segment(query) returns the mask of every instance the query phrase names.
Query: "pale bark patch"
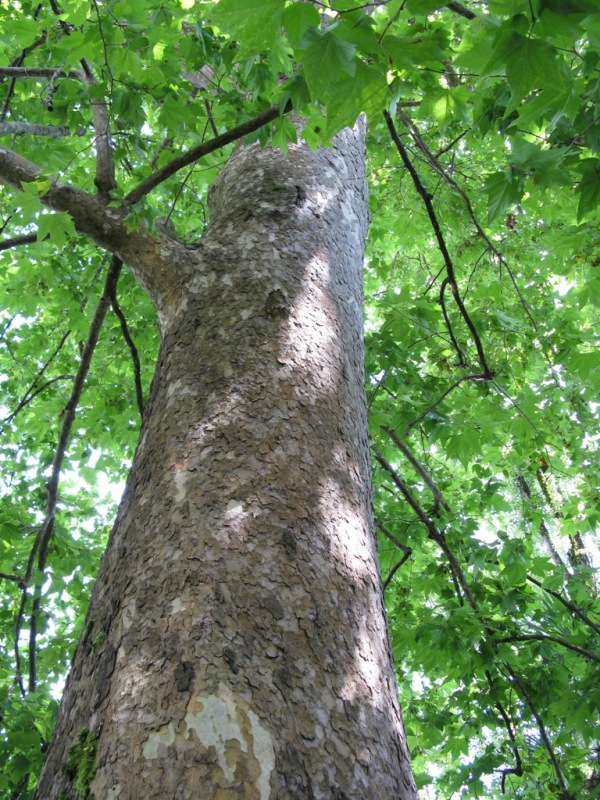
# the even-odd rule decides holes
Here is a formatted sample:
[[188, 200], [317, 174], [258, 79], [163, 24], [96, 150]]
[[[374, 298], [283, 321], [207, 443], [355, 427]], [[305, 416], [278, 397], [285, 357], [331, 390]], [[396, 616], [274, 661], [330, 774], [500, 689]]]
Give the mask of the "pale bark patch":
[[259, 718], [239, 695], [220, 683], [217, 694], [195, 696], [191, 698], [187, 706], [185, 718], [176, 725], [173, 721], [150, 733], [142, 749], [145, 760], [161, 759], [166, 763], [173, 757], [167, 750], [174, 746], [179, 753], [191, 748], [196, 749], [199, 745], [216, 756], [212, 776], [213, 786], [225, 790], [243, 788], [243, 797], [249, 799], [268, 800], [270, 793], [270, 777], [275, 765], [275, 753], [271, 734], [262, 726]]

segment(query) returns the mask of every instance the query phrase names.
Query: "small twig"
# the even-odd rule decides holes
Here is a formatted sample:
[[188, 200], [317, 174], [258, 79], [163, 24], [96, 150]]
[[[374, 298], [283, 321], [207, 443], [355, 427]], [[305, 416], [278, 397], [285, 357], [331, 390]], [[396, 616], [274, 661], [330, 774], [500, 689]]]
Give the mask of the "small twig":
[[388, 586], [396, 573], [404, 564], [408, 560], [412, 554], [412, 549], [406, 547], [406, 551], [402, 557], [392, 568], [389, 573], [382, 586], [382, 591], [385, 592]]
[[412, 422], [409, 424], [404, 433], [405, 436], [436, 407], [456, 388], [465, 381], [470, 381], [485, 380], [485, 376], [481, 374], [465, 375], [458, 379], [449, 387], [442, 394], [432, 405]]
[[205, 98], [204, 103], [209, 123], [214, 136], [214, 137], [218, 137], [218, 131], [214, 119], [212, 112], [211, 104], [209, 102], [207, 98]]
[[23, 589], [25, 584], [23, 578], [19, 576], [0, 572], [0, 579], [8, 580], [17, 583], [19, 588]]
[[[43, 45], [47, 40], [47, 31], [43, 31], [40, 37], [31, 44], [23, 49], [19, 55], [10, 64], [11, 67], [18, 67], [22, 65], [28, 55]], [[4, 121], [10, 112], [10, 105], [15, 89], [17, 79], [13, 76], [9, 83], [4, 103], [0, 117], [0, 121]], [[42, 7], [41, 3], [34, 12], [34, 20], [36, 20]]]
[[508, 399], [516, 410], [530, 425], [537, 434], [542, 442], [547, 443], [542, 434], [535, 424], [527, 414], [527, 413], [523, 411], [519, 405], [503, 387], [495, 381], [492, 380], [490, 383], [498, 392]]
[[[36, 373], [30, 385], [23, 396], [16, 409], [1, 421], [6, 424], [11, 421], [30, 400], [30, 396], [32, 392], [37, 389], [38, 382], [45, 373], [52, 362], [61, 351], [71, 332], [70, 329], [64, 333], [55, 349]], [[60, 376], [63, 378], [66, 376]]]
[[64, 375], [60, 375], [47, 381], [34, 391], [30, 388], [20, 402], [15, 410], [2, 420], [2, 424], [8, 424], [36, 397], [52, 385], [57, 382], [64, 380], [73, 380], [75, 376], [66, 374]]

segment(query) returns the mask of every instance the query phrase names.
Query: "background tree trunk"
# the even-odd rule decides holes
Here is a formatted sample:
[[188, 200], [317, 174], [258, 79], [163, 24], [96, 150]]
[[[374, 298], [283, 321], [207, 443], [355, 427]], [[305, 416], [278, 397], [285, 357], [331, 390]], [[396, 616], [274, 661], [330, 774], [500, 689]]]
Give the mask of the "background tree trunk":
[[367, 213], [363, 134], [358, 127], [339, 136], [333, 150], [291, 147], [288, 159], [270, 148], [238, 147], [210, 193], [211, 225], [199, 244], [188, 247], [163, 236], [160, 265], [171, 265], [169, 296], [153, 297], [161, 313], [161, 352], [132, 472], [92, 597], [86, 628], [76, 651], [55, 734], [35, 797], [42, 800], [75, 795], [74, 781], [61, 771], [82, 731], [90, 730], [96, 744], [96, 773], [88, 788], [98, 800], [234, 799], [392, 800], [416, 797], [400, 715], [384, 616], [371, 511], [369, 454], [363, 379], [362, 266]]

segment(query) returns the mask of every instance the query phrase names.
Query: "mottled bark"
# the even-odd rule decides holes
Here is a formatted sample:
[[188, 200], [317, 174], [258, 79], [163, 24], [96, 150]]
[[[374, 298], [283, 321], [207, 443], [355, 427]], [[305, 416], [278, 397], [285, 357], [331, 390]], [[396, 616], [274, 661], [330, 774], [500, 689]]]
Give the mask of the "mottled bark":
[[210, 193], [211, 225], [196, 247], [161, 238], [160, 280], [146, 280], [146, 286], [163, 285], [166, 268], [173, 272], [168, 297], [154, 297], [160, 311], [162, 338], [159, 360], [136, 457], [91, 602], [86, 629], [75, 656], [52, 745], [35, 797], [52, 800], [73, 789], [61, 769], [82, 730], [97, 736], [96, 775], [89, 788], [96, 800], [234, 800], [388, 800], [416, 798], [403, 732], [384, 617], [370, 502], [370, 473], [363, 377], [362, 312], [362, 261], [367, 212], [362, 134], [357, 130], [342, 133], [333, 150], [292, 147], [288, 159], [269, 149], [238, 147]]

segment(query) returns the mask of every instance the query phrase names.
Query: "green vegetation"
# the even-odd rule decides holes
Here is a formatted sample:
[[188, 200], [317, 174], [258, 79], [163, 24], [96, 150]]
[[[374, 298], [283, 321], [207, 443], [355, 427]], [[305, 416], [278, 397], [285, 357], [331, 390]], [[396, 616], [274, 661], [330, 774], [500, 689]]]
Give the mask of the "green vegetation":
[[[92, 0], [0, 1], [0, 585], [0, 797], [30, 798], [56, 715], [56, 694], [84, 620], [87, 599], [115, 507], [107, 486], [120, 482], [132, 457], [157, 350], [157, 326], [150, 302], [125, 270], [107, 289], [102, 284], [110, 259], [77, 233], [69, 216], [43, 208], [48, 174], [93, 193], [96, 172], [92, 106], [110, 122], [117, 179], [111, 195], [116, 205], [146, 178], [153, 189], [130, 197], [130, 226], [166, 218], [183, 241], [197, 240], [207, 223], [206, 193], [232, 146], [214, 148], [167, 175], [156, 172], [178, 156], [276, 105], [281, 113], [250, 136], [286, 149], [297, 138], [288, 108], [305, 118], [304, 138], [317, 147], [365, 111], [369, 121], [368, 157], [372, 215], [365, 276], [368, 392], [382, 570], [404, 714], [418, 782], [427, 798], [600, 798], [599, 679], [600, 604], [596, 579], [600, 509], [599, 417], [600, 401], [600, 17], [595, 0], [381, 0], [366, 5], [358, 0]], [[43, 173], [19, 193], [9, 187], [1, 150], [8, 147], [41, 166]], [[93, 736], [82, 731], [73, 788], [82, 798], [93, 773]]]
[[87, 729], [82, 729], [79, 734], [77, 742], [70, 750], [67, 760], [63, 767], [63, 774], [71, 781], [72, 790], [76, 800], [90, 800], [93, 796], [90, 791], [90, 785], [97, 771], [95, 766], [97, 743], [96, 737]]

